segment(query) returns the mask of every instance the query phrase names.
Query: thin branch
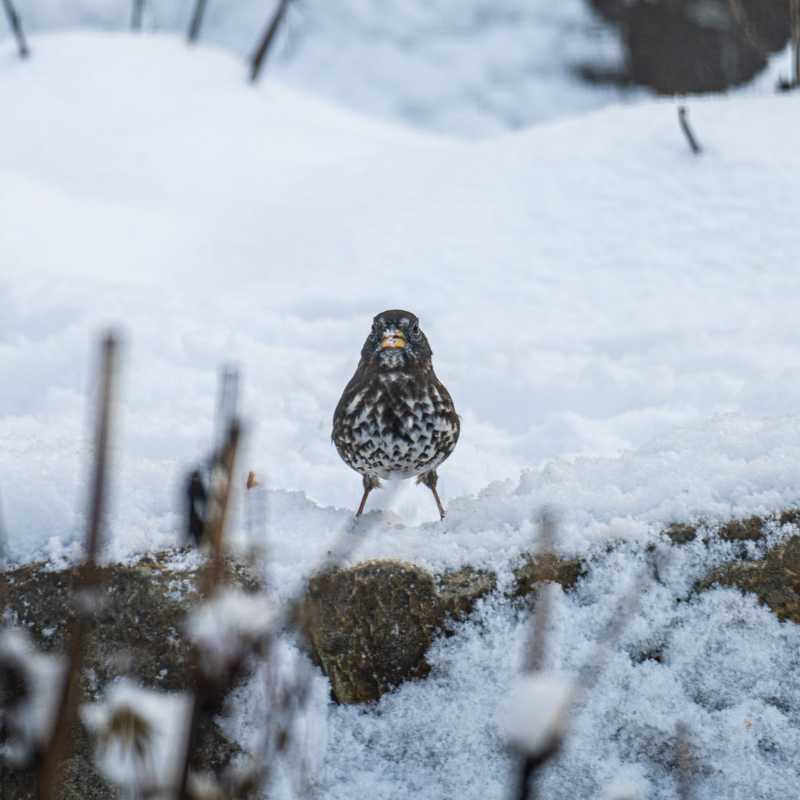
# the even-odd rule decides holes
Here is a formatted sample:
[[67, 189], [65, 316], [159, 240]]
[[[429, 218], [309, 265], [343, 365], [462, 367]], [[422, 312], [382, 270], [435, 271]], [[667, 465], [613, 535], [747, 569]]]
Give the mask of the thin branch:
[[251, 66], [250, 77], [251, 82], [257, 82], [263, 65], [268, 55], [276, 35], [282, 24], [289, 6], [292, 0], [278, 0], [278, 5], [251, 59], [250, 66]]
[[793, 47], [793, 62], [794, 66], [793, 81], [794, 87], [800, 87], [800, 0], [791, 0], [790, 10], [791, 18], [791, 32]]
[[685, 106], [679, 106], [678, 111], [679, 123], [693, 154], [698, 155], [702, 153], [702, 149], [690, 126], [688, 119], [688, 113]]
[[110, 333], [101, 342], [101, 385], [94, 440], [94, 463], [90, 497], [86, 546], [86, 560], [79, 574], [76, 613], [69, 642], [67, 663], [59, 698], [53, 731], [44, 752], [38, 775], [39, 800], [50, 800], [55, 797], [57, 768], [66, 750], [69, 730], [75, 718], [79, 692], [84, 640], [87, 636], [92, 607], [92, 591], [98, 584], [97, 557], [100, 549], [102, 529], [107, 497], [107, 481], [114, 383], [118, 345], [116, 338]]
[[31, 54], [24, 34], [19, 16], [11, 0], [1, 0], [6, 13], [10, 27], [17, 42], [19, 57], [25, 59]]
[[202, 24], [206, 6], [208, 0], [195, 0], [194, 8], [187, 37], [188, 43], [193, 44], [198, 39]]
[[142, 27], [145, 0], [133, 0], [131, 19], [131, 30], [136, 31], [140, 31]]
[[677, 741], [676, 750], [678, 796], [679, 800], [693, 800], [695, 795], [693, 775], [695, 758], [692, 746], [688, 727], [682, 722], [676, 726]]
[[[551, 614], [551, 584], [544, 584], [539, 589], [536, 597], [534, 613], [531, 619], [525, 658], [524, 671], [528, 673], [543, 671], [545, 664], [547, 649], [547, 635], [548, 625]], [[518, 769], [514, 797], [518, 800], [534, 800], [536, 794], [535, 775], [560, 749], [560, 741], [557, 736], [544, 750], [534, 755], [528, 754], [521, 759]], [[541, 514], [538, 552], [543, 555], [554, 553], [556, 538], [556, 519], [552, 511], [545, 509]]]

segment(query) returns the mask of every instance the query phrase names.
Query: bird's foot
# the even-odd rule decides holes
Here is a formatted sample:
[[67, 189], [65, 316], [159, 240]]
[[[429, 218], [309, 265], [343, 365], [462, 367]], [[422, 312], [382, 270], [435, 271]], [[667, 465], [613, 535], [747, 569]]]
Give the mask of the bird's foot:
[[368, 496], [373, 489], [380, 488], [380, 482], [378, 478], [364, 475], [362, 480], [364, 491], [356, 514], [356, 518], [361, 516], [364, 510]]
[[446, 511], [442, 503], [437, 491], [438, 475], [434, 469], [430, 471], [422, 474], [417, 477], [417, 483], [427, 486], [431, 491], [435, 500], [440, 515], [440, 519], [443, 521], [446, 515]]

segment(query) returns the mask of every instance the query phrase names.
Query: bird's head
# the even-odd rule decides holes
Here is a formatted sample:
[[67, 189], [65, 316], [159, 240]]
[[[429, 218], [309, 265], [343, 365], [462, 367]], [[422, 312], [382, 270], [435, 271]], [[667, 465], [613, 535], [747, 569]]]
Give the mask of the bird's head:
[[373, 321], [372, 329], [362, 349], [362, 360], [365, 364], [382, 370], [419, 369], [430, 365], [432, 352], [426, 337], [420, 328], [418, 318], [412, 313], [402, 310], [387, 310], [377, 315]]

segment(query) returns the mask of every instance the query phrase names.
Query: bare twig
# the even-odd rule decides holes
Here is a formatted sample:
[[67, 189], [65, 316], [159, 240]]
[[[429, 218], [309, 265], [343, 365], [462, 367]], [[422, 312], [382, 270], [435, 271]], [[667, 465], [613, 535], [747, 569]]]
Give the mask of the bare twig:
[[11, 0], [1, 0], [12, 32], [17, 42], [18, 51], [20, 58], [28, 58], [30, 51], [21, 24], [20, 18]]
[[292, 0], [279, 0], [276, 9], [250, 61], [250, 80], [253, 82], [257, 81], [263, 65], [269, 53], [274, 39], [282, 24], [289, 6]]
[[188, 42], [191, 44], [195, 42], [199, 36], [207, 3], [207, 0], [195, 0], [194, 8], [187, 37]]
[[695, 758], [691, 743], [689, 729], [685, 723], [680, 722], [676, 727], [677, 741], [676, 746], [677, 780], [678, 796], [679, 800], [693, 800], [695, 795], [693, 775]]
[[3, 522], [2, 505], [0, 501], [0, 571], [5, 569], [7, 565], [7, 560], [9, 556], [7, 538], [5, 527]]
[[60, 693], [53, 731], [43, 755], [38, 774], [39, 800], [51, 800], [55, 795], [56, 771], [66, 749], [68, 732], [75, 718], [79, 692], [84, 640], [87, 634], [92, 610], [92, 592], [97, 586], [99, 579], [97, 564], [107, 497], [107, 481], [114, 382], [118, 344], [114, 336], [110, 333], [102, 340], [100, 373], [101, 383], [94, 440], [94, 463], [90, 497], [86, 546], [86, 561], [79, 575], [76, 615], [69, 641], [67, 664]]
[[133, 0], [131, 18], [131, 30], [138, 31], [142, 28], [144, 6], [145, 4], [145, 0]]
[[791, 0], [790, 10], [791, 18], [791, 32], [793, 52], [793, 83], [794, 87], [800, 87], [800, 0]]
[[680, 106], [678, 109], [679, 122], [682, 130], [687, 140], [691, 150], [694, 155], [699, 155], [703, 151], [690, 126], [688, 119], [688, 113], [685, 106]]
[[240, 377], [237, 367], [229, 364], [222, 367], [220, 371], [214, 434], [214, 441], [223, 444], [232, 423], [238, 412], [238, 406]]
[[[539, 587], [528, 634], [528, 644], [526, 649], [524, 670], [528, 673], [542, 671], [545, 665], [547, 649], [547, 630], [551, 612], [551, 585], [547, 583]], [[533, 800], [536, 796], [535, 775], [560, 749], [560, 741], [557, 736], [544, 750], [534, 755], [527, 754], [522, 757], [519, 764], [516, 781], [516, 788], [513, 796], [519, 800]], [[542, 555], [551, 554], [554, 550], [556, 538], [556, 519], [552, 511], [545, 509], [541, 514], [538, 552]]]

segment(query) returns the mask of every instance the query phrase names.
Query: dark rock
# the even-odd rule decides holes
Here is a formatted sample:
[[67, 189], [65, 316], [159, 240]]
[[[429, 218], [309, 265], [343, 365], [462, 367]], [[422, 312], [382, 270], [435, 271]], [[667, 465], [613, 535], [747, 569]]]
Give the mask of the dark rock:
[[676, 94], [719, 91], [744, 83], [764, 68], [768, 54], [783, 49], [790, 36], [789, 0], [766, 2], [760, 0], [679, 0], [590, 0], [601, 15], [618, 26], [626, 53], [628, 80], [666, 94]]
[[763, 538], [765, 519], [755, 516], [741, 520], [732, 520], [720, 527], [719, 532], [720, 538], [730, 541], [757, 541]]
[[673, 543], [678, 545], [685, 544], [696, 539], [697, 535], [697, 528], [692, 525], [681, 523], [672, 523], [665, 529], [664, 533]]
[[769, 551], [763, 559], [747, 562], [736, 562], [720, 567], [696, 585], [696, 590], [701, 591], [717, 585], [739, 588], [743, 591], [755, 593], [760, 602], [769, 607], [780, 619], [800, 623], [800, 536], [795, 535]]
[[557, 583], [565, 589], [572, 588], [584, 571], [584, 565], [580, 559], [563, 559], [556, 554], [546, 554], [526, 555], [522, 564], [514, 570], [514, 577], [515, 581], [511, 593], [512, 597], [518, 598], [531, 596], [542, 582], [552, 582]]
[[457, 571], [445, 574], [439, 578], [438, 583], [439, 598], [441, 602], [445, 613], [455, 620], [461, 620], [467, 617], [473, 611], [478, 600], [494, 592], [496, 588], [496, 576], [491, 572], [474, 569], [470, 567], [465, 567]]
[[[496, 590], [496, 575], [467, 567], [435, 578], [428, 572], [412, 564], [387, 560], [366, 562], [347, 569], [338, 569], [313, 576], [299, 616], [313, 657], [330, 678], [334, 698], [342, 704], [375, 701], [404, 681], [425, 677], [430, 669], [426, 654], [436, 635], [448, 632], [448, 622], [462, 620], [473, 611], [477, 602]], [[563, 561], [554, 555], [527, 559], [516, 571], [513, 596], [522, 597], [532, 593], [539, 582], [556, 581], [566, 588], [573, 586], [582, 570], [578, 560]]]
[[[85, 699], [98, 698], [105, 684], [124, 673], [130, 675], [145, 687], [175, 691], [193, 688], [191, 651], [183, 633], [183, 620], [198, 599], [196, 570], [178, 570], [169, 565], [174, 552], [152, 556], [132, 566], [114, 565], [99, 568], [102, 601], [85, 640], [82, 688]], [[78, 569], [48, 570], [45, 564], [32, 564], [0, 574], [0, 616], [7, 623], [24, 627], [43, 651], [63, 652], [71, 625], [75, 618], [72, 593], [79, 574]], [[61, 800], [104, 800], [118, 796], [93, 769], [90, 737], [77, 721], [69, 735], [71, 753], [60, 766], [62, 778], [59, 782]], [[212, 721], [203, 720], [193, 761], [205, 769], [223, 768], [239, 751]], [[34, 774], [29, 770], [11, 770], [4, 766], [0, 778], [0, 800], [35, 797]], [[250, 589], [255, 588], [255, 582], [243, 566], [228, 561], [227, 574], [234, 584]]]
[[315, 658], [330, 679], [334, 698], [341, 703], [356, 703], [375, 700], [407, 679], [425, 677], [430, 668], [424, 656], [444, 621], [445, 611], [432, 575], [413, 564], [394, 561], [371, 561], [346, 569], [337, 569], [312, 576], [301, 614], [301, 618]]

